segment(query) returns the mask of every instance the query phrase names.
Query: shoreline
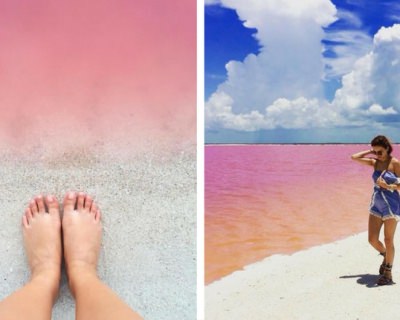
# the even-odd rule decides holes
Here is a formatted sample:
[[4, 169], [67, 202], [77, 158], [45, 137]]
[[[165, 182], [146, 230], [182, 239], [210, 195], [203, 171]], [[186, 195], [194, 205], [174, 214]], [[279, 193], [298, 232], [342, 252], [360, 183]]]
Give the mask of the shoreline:
[[[343, 145], [348, 146], [362, 145], [366, 145], [370, 146], [368, 142], [364, 143], [360, 142], [361, 143], [351, 143], [331, 142], [328, 142], [324, 143], [205, 143], [205, 147], [227, 146], [326, 146], [324, 145], [333, 146]], [[392, 143], [393, 146], [400, 145], [399, 143]]]
[[213, 280], [209, 281], [205, 281], [205, 285], [206, 287], [210, 285], [234, 274], [238, 272], [244, 271], [247, 267], [260, 263], [264, 261], [275, 257], [288, 256], [292, 256], [300, 252], [306, 251], [318, 247], [328, 245], [332, 243], [343, 241], [356, 235], [365, 233], [368, 231], [361, 231], [358, 233], [350, 233], [346, 235], [343, 235], [337, 238], [330, 241], [323, 241], [318, 244], [311, 244], [306, 247], [299, 249], [295, 250], [295, 249], [278, 252], [270, 254], [256, 261], [251, 262], [245, 265], [241, 268], [234, 270], [228, 274], [223, 275]]
[[[380, 287], [375, 285], [378, 278], [378, 271], [381, 259], [377, 252], [368, 244], [367, 232], [363, 232], [328, 244], [316, 246], [288, 255], [274, 255], [252, 264], [245, 266], [243, 270], [237, 271], [206, 286], [205, 291], [205, 312], [207, 320], [228, 319], [356, 319], [374, 319], [382, 317], [396, 317], [397, 296], [400, 292], [400, 258], [395, 256], [393, 272], [393, 278], [397, 285]], [[395, 244], [399, 243], [399, 232], [395, 237]]]

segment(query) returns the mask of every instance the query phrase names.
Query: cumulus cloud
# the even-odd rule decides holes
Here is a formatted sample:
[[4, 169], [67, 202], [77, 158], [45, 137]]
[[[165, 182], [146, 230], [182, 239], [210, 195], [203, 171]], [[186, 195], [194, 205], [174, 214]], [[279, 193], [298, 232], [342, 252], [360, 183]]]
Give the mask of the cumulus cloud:
[[366, 114], [371, 115], [391, 115], [399, 113], [392, 107], [391, 107], [384, 109], [381, 105], [377, 104], [374, 104], [370, 106], [367, 111]]
[[[247, 113], [232, 113], [232, 107], [233, 99], [228, 95], [224, 93], [212, 95], [206, 109], [205, 118], [209, 128], [217, 127], [221, 126], [227, 129], [232, 129], [244, 131], [253, 131], [263, 129], [273, 129], [277, 128], [296, 129], [315, 127], [330, 127], [333, 125], [350, 125], [350, 123], [337, 112], [326, 102], [321, 105], [321, 102], [316, 99], [309, 100], [303, 97], [292, 100], [281, 98], [276, 100], [262, 111], [253, 110]], [[362, 126], [362, 123], [357, 124]]]
[[360, 59], [355, 63], [353, 71], [343, 77], [343, 87], [336, 92], [333, 105], [344, 114], [356, 116], [361, 116], [362, 114], [373, 115], [394, 114], [400, 112], [400, 84], [398, 80], [400, 75], [400, 66], [399, 62], [400, 50], [400, 25], [397, 24], [387, 28], [381, 28], [374, 37], [373, 46], [372, 51]]
[[250, 0], [221, 0], [222, 5], [231, 9], [235, 9], [239, 17], [247, 27], [257, 29], [255, 36], [262, 47], [258, 55], [251, 54], [246, 57], [244, 61], [230, 61], [226, 66], [228, 80], [220, 85], [216, 94], [226, 94], [232, 97], [233, 101], [231, 106], [234, 113], [246, 113], [254, 110], [261, 111], [268, 105], [280, 98], [295, 99], [299, 97], [312, 98], [323, 98], [323, 91], [320, 82], [324, 72], [324, 65], [321, 55], [322, 48], [321, 41], [324, 35], [322, 28], [335, 20], [336, 9], [328, 0], [315, 0], [299, 1], [283, 0], [278, 2], [273, 0], [264, 1]]
[[[379, 127], [382, 117], [400, 114], [400, 58], [400, 25], [380, 29], [373, 39], [361, 32], [351, 31], [326, 34], [323, 29], [337, 18], [338, 13], [329, 0], [291, 1], [278, 2], [271, 0], [262, 1], [250, 0], [221, 0], [222, 5], [236, 10], [240, 18], [246, 26], [257, 29], [256, 37], [262, 47], [258, 55], [250, 54], [242, 61], [231, 61], [226, 65], [227, 78], [210, 97], [206, 103], [205, 119], [207, 128], [223, 128], [250, 131], [262, 129], [288, 128], [292, 129], [311, 128], [331, 128], [343, 126], [361, 126], [370, 125]], [[340, 42], [347, 45], [336, 47], [337, 55], [343, 59], [331, 59], [331, 75], [326, 73], [326, 60], [330, 58], [323, 57], [323, 46], [321, 41], [327, 38], [333, 42]], [[330, 76], [341, 75], [342, 87], [337, 90], [332, 101], [327, 101], [323, 92], [322, 80]], [[344, 14], [354, 24], [359, 23], [355, 17]]]

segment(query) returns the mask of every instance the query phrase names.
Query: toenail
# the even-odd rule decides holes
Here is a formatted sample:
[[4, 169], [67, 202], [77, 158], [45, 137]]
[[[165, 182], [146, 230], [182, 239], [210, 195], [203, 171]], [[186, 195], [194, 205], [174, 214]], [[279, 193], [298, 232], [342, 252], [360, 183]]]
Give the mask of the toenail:
[[75, 195], [75, 193], [74, 192], [70, 192], [68, 196], [69, 199], [73, 199]]
[[47, 198], [48, 201], [51, 202], [53, 201], [53, 197], [50, 195], [48, 195]]

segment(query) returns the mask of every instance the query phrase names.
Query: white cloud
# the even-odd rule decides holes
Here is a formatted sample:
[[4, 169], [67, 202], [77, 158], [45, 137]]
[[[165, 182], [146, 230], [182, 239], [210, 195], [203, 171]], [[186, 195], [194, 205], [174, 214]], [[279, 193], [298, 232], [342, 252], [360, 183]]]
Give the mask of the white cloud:
[[294, 129], [314, 127], [330, 127], [334, 125], [349, 125], [349, 123], [326, 102], [322, 103], [316, 99], [309, 100], [303, 97], [292, 100], [281, 98], [276, 100], [273, 104], [266, 107], [263, 112], [253, 110], [247, 113], [232, 113], [232, 107], [233, 99], [228, 95], [223, 92], [218, 94], [213, 94], [206, 105], [206, 109], [205, 118], [209, 128], [222, 126], [227, 129], [233, 129], [245, 131], [253, 131], [261, 129], [273, 129], [278, 127], [289, 129]]
[[357, 15], [350, 11], [346, 10], [338, 10], [337, 17], [338, 15], [338, 18], [346, 22], [347, 24], [358, 28], [362, 26], [362, 22], [360, 18]]
[[266, 124], [264, 117], [257, 111], [252, 111], [247, 114], [234, 114], [232, 111], [232, 105], [233, 101], [231, 97], [223, 92], [219, 94], [214, 94], [211, 96], [209, 104], [205, 111], [205, 119], [209, 127], [213, 127], [213, 125], [220, 126], [222, 125], [224, 128], [240, 130], [247, 131], [252, 131], [257, 130], [260, 128], [273, 128], [267, 122]]
[[356, 61], [352, 71], [344, 76], [342, 80], [343, 87], [336, 91], [335, 97], [333, 103], [335, 107], [343, 112], [352, 113], [366, 105], [370, 105], [374, 102], [371, 101], [374, 85], [366, 79], [370, 79], [372, 70], [374, 55], [370, 53]]
[[[231, 61], [226, 65], [227, 75], [227, 80], [220, 85], [207, 103], [206, 119], [207, 125], [212, 126], [218, 122], [224, 127], [234, 127], [248, 130], [260, 127], [265, 128], [272, 128], [280, 125], [278, 119], [269, 120], [268, 116], [278, 117], [279, 112], [275, 109], [282, 104], [281, 98], [294, 101], [289, 108], [282, 108], [282, 114], [292, 108], [298, 112], [305, 107], [299, 108], [300, 99], [313, 101], [310, 106], [315, 106], [315, 102], [323, 98], [324, 94], [321, 81], [324, 77], [324, 62], [321, 53], [323, 49], [321, 41], [324, 37], [323, 27], [328, 25], [336, 19], [336, 9], [329, 0], [305, 0], [301, 1], [283, 0], [221, 0], [221, 5], [235, 10], [246, 27], [258, 29], [255, 36], [261, 46], [259, 55], [250, 54], [242, 61]], [[299, 127], [300, 123], [296, 119], [294, 127]], [[265, 111], [269, 105], [272, 109]], [[290, 126], [289, 122], [282, 125]], [[316, 122], [321, 123], [321, 119]]]
[[[226, 65], [227, 73], [227, 80], [219, 86], [206, 103], [206, 127], [211, 128], [219, 127], [247, 131], [280, 128], [310, 128], [314, 127], [333, 128], [339, 126], [359, 126], [370, 125], [379, 127], [381, 117], [400, 114], [400, 62], [400, 25], [380, 29], [373, 40], [361, 32], [348, 31], [326, 35], [322, 28], [336, 19], [336, 10], [329, 1], [288, 1], [268, 0], [264, 1], [248, 0], [222, 0], [222, 5], [236, 10], [246, 26], [257, 28], [256, 38], [263, 47], [258, 55], [250, 54], [242, 61], [231, 61]], [[341, 41], [350, 45], [334, 48], [341, 58], [332, 63], [331, 75], [342, 75], [342, 88], [337, 90], [332, 102], [328, 102], [324, 97], [321, 80], [325, 77], [321, 40], [329, 36], [331, 41]], [[353, 23], [357, 23], [356, 17], [350, 17]]]
[[[375, 115], [382, 114], [383, 110], [386, 114], [393, 114], [400, 112], [400, 83], [398, 80], [400, 76], [400, 65], [397, 60], [400, 55], [400, 25], [394, 25], [393, 27], [385, 28], [381, 28], [377, 33], [374, 38], [372, 51], [357, 61], [354, 66], [353, 71], [343, 77], [343, 87], [337, 91], [333, 103], [337, 109], [344, 113], [351, 114], [357, 116], [363, 114]], [[390, 106], [386, 110], [377, 106]]]
[[383, 27], [382, 27], [375, 36], [374, 39], [374, 44], [377, 45], [387, 42], [392, 42], [400, 39], [400, 25], [397, 24], [387, 28]]
[[233, 100], [231, 107], [234, 113], [246, 113], [256, 110], [262, 113], [266, 106], [283, 97], [287, 99], [295, 99], [299, 97], [310, 98], [323, 98], [323, 89], [320, 82], [324, 74], [324, 64], [321, 54], [322, 48], [321, 41], [324, 36], [323, 27], [335, 20], [335, 7], [327, 0], [308, 0], [304, 1], [276, 0], [259, 1], [255, 0], [222, 0], [222, 5], [236, 10], [240, 18], [246, 26], [258, 29], [255, 35], [262, 47], [259, 55], [250, 54], [242, 61], [231, 61], [226, 65], [227, 73], [227, 80], [219, 86], [216, 94], [225, 94], [231, 96]]
[[329, 68], [325, 74], [325, 78], [327, 79], [340, 77], [351, 71], [356, 60], [368, 53], [372, 48], [372, 38], [367, 34], [361, 31], [353, 30], [339, 30], [341, 31], [329, 32], [326, 33], [324, 39], [337, 43], [342, 43], [339, 45], [326, 45], [326, 47], [335, 53], [335, 58], [325, 58], [324, 61]]
[[282, 98], [278, 99], [271, 105], [266, 108], [265, 118], [273, 122], [273, 127], [279, 127], [293, 129], [315, 127], [329, 127], [333, 125], [345, 124], [344, 121], [336, 111], [330, 108], [329, 104], [315, 99], [308, 100], [302, 97], [293, 100], [289, 100]]
[[391, 107], [384, 109], [381, 105], [377, 104], [374, 104], [370, 106], [366, 113], [366, 114], [371, 115], [391, 115], [399, 113], [392, 107]]

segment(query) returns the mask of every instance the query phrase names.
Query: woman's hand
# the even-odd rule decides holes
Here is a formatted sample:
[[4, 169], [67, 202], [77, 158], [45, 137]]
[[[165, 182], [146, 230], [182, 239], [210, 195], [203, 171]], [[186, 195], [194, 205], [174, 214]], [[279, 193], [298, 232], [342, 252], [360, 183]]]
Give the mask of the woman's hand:
[[387, 189], [390, 189], [390, 186], [386, 183], [382, 177], [379, 177], [376, 182], [379, 187], [389, 190]]

